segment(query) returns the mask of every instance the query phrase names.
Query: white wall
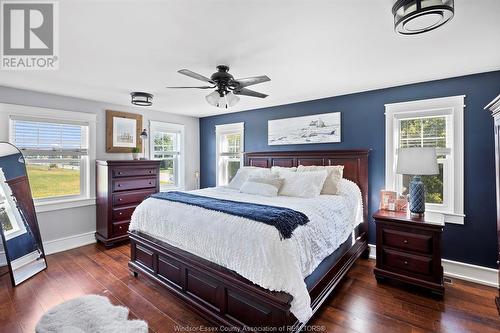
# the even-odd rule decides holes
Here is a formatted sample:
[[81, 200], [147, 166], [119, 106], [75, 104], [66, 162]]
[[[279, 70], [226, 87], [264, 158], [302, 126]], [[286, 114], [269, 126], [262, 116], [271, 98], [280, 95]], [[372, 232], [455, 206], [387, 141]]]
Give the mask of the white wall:
[[[185, 163], [185, 178], [186, 189], [194, 189], [197, 184], [194, 173], [199, 170], [199, 118], [171, 114], [144, 107], [123, 106], [76, 98], [37, 92], [0, 86], [0, 103], [14, 104], [97, 114], [97, 144], [96, 155], [97, 159], [131, 159], [131, 154], [110, 154], [105, 152], [105, 129], [106, 123], [105, 110], [109, 109], [119, 111], [138, 113], [143, 115], [143, 126], [147, 128], [150, 120], [169, 122], [185, 125], [186, 150]], [[93, 234], [96, 228], [95, 205], [37, 213], [41, 233], [46, 252], [50, 253], [58, 249], [68, 247], [79, 242], [88, 242], [93, 239]], [[0, 141], [8, 141], [8, 114], [0, 112]], [[92, 168], [95, 161], [91, 161]], [[4, 249], [0, 247], [0, 252]]]

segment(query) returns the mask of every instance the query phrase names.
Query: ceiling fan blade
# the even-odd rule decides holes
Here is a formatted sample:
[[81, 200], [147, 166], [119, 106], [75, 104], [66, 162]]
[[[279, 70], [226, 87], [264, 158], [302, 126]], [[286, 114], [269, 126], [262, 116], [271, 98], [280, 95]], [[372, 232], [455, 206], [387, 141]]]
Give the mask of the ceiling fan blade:
[[165, 88], [178, 89], [191, 89], [189, 88], [196, 89], [213, 89], [217, 87], [213, 86], [200, 86], [196, 87], [186, 86], [176, 86], [174, 87], [170, 86]]
[[266, 98], [268, 95], [254, 91], [249, 89], [243, 88], [241, 88], [236, 89], [232, 92], [236, 95], [242, 95], [261, 98]]
[[179, 73], [202, 81], [207, 82], [214, 84], [214, 83], [211, 79], [204, 76], [200, 74], [194, 72], [187, 69], [182, 69], [177, 72]]
[[240, 88], [246, 87], [248, 86], [257, 84], [269, 81], [271, 80], [268, 76], [264, 75], [262, 76], [260, 76], [245, 78], [233, 80], [233, 82], [236, 82]]

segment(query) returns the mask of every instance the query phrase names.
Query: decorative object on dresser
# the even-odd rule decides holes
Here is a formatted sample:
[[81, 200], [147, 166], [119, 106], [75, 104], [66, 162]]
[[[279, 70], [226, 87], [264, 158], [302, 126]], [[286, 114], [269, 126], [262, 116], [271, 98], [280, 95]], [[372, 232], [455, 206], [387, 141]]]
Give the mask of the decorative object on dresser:
[[106, 110], [106, 153], [132, 153], [132, 149], [135, 147], [142, 151], [142, 143], [139, 139], [142, 127], [142, 115], [117, 111]]
[[102, 242], [107, 246], [112, 246], [114, 243], [128, 239], [128, 227], [132, 213], [137, 205], [150, 195], [159, 191], [159, 167], [161, 161], [149, 160], [107, 160], [109, 161], [98, 160], [96, 163], [97, 221], [96, 232], [96, 239]]
[[373, 215], [376, 226], [376, 268], [373, 270], [378, 281], [388, 278], [426, 288], [439, 295], [444, 295], [443, 272], [441, 261], [441, 235], [445, 223], [435, 223], [426, 221], [423, 217], [416, 217], [404, 212], [395, 212], [380, 210]]
[[[497, 256], [497, 265], [500, 265], [500, 132], [500, 94], [494, 100], [485, 107], [485, 109], [491, 112], [494, 119], [495, 150], [496, 176], [496, 195], [497, 217], [497, 237], [498, 241]], [[500, 315], [500, 287], [498, 295], [495, 300], [498, 311]], [[500, 278], [500, 270], [499, 272], [499, 280]]]
[[280, 119], [272, 120], [268, 120], [268, 145], [308, 144], [320, 143], [341, 142], [341, 112], [330, 113]]
[[434, 175], [439, 173], [435, 148], [431, 147], [414, 147], [410, 148], [398, 148], [397, 167], [396, 173], [401, 174], [414, 176], [409, 185], [409, 194], [410, 200], [409, 209], [412, 214], [423, 215], [425, 211], [425, 186], [421, 179], [420, 175]]

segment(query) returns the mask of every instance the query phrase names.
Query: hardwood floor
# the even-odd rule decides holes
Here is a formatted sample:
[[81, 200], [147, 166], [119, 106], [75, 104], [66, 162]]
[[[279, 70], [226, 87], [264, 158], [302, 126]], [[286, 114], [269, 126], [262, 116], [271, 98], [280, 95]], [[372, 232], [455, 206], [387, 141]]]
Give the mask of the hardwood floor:
[[[21, 332], [34, 332], [34, 326], [44, 312], [63, 301], [86, 294], [98, 294], [107, 296], [114, 304], [121, 304], [130, 308], [130, 317], [147, 320], [151, 332], [176, 332], [187, 326], [196, 327], [190, 332], [201, 332], [200, 327], [210, 327], [209, 323], [200, 317], [172, 295], [143, 277], [135, 278], [128, 272], [129, 246], [125, 245], [107, 250], [101, 245], [95, 244], [48, 256], [48, 269], [42, 273], [13, 289], [7, 274], [0, 277], [0, 332], [12, 333]], [[500, 332], [500, 320], [494, 302], [496, 289], [454, 279], [453, 285], [447, 284], [444, 300], [434, 298], [425, 292], [390, 283], [377, 284], [372, 272], [374, 264], [372, 260], [360, 259], [342, 282], [337, 292], [333, 294], [309, 323], [324, 332], [455, 332]]]

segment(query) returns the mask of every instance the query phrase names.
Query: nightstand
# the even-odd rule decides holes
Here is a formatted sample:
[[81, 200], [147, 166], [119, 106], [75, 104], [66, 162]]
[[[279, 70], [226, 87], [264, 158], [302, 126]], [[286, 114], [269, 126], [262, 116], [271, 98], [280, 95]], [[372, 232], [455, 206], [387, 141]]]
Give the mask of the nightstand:
[[441, 261], [441, 235], [445, 224], [426, 221], [425, 217], [411, 217], [409, 213], [379, 210], [373, 215], [376, 225], [376, 268], [373, 270], [378, 281], [388, 278], [426, 288], [438, 295], [444, 295], [443, 272]]

